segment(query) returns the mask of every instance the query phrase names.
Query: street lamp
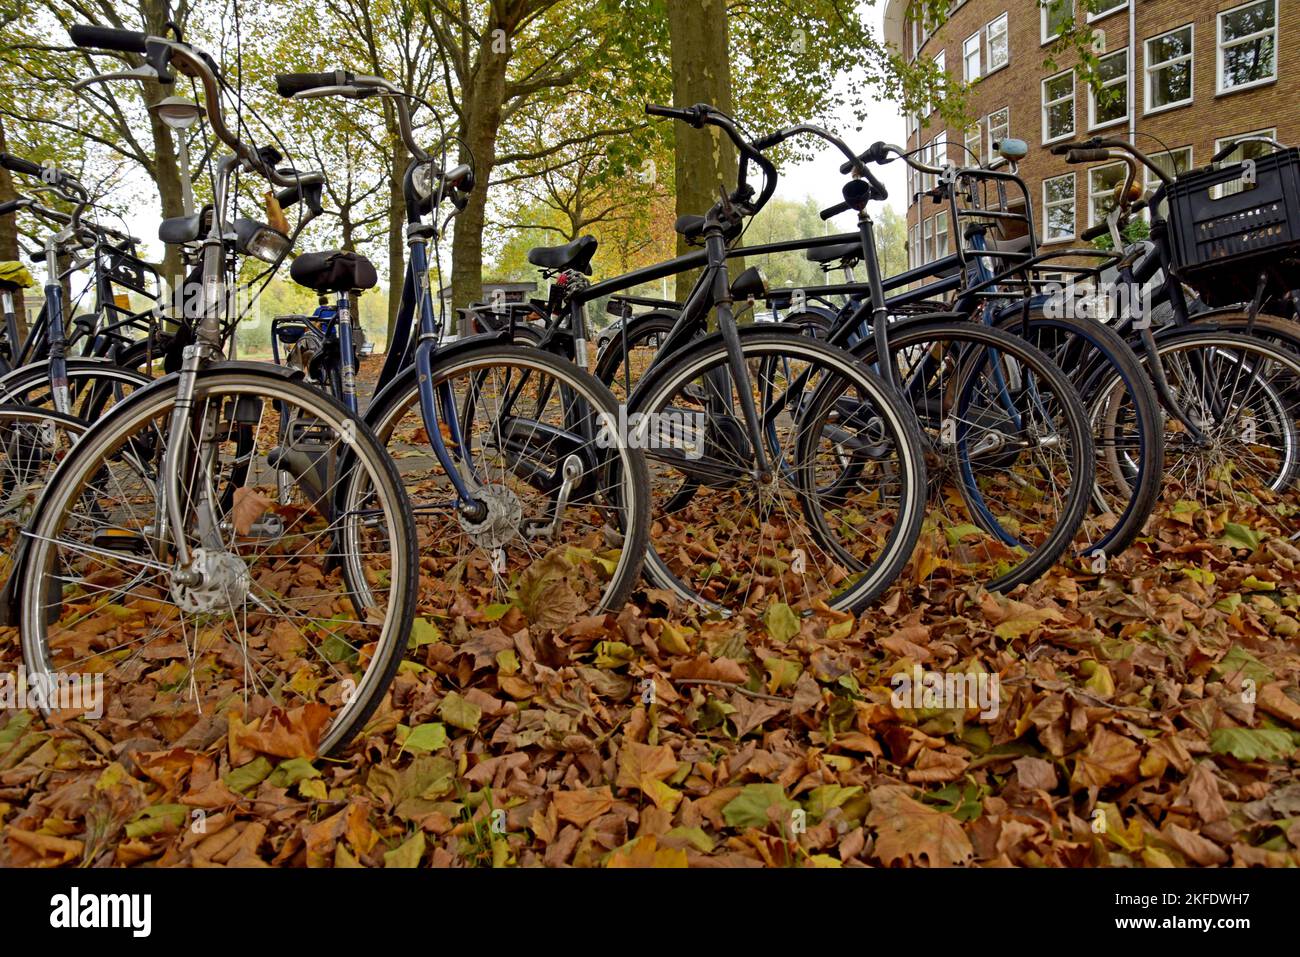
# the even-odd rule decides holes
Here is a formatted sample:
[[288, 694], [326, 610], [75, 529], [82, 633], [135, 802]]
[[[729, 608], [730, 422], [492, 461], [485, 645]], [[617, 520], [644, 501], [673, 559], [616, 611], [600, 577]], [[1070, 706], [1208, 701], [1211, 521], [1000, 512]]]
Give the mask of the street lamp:
[[188, 143], [184, 132], [198, 120], [201, 114], [200, 108], [193, 102], [178, 96], [169, 96], [150, 106], [149, 110], [170, 129], [176, 131], [177, 135], [182, 192], [183, 211], [185, 215], [192, 215], [194, 210]]

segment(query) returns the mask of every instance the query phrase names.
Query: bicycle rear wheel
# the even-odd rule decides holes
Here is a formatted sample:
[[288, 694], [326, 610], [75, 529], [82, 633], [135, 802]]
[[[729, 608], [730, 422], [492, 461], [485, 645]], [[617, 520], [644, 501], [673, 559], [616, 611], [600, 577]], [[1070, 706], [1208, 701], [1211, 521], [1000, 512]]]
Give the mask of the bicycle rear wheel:
[[[1038, 349], [1008, 332], [974, 322], [931, 321], [923, 318], [899, 324], [889, 332], [890, 357], [925, 440], [929, 483], [929, 509], [912, 567], [913, 581], [952, 586], [977, 583], [1000, 592], [1039, 578], [1068, 550], [1087, 509], [1096, 471], [1088, 416], [1069, 378]], [[870, 367], [877, 363], [874, 339], [866, 339], [853, 350]]]
[[1073, 546], [1080, 555], [1096, 556], [1099, 551], [1111, 556], [1122, 553], [1141, 532], [1161, 492], [1164, 462], [1164, 427], [1158, 401], [1147, 374], [1128, 344], [1112, 329], [1095, 321], [1047, 316], [1035, 308], [1026, 322], [1016, 314], [1004, 318], [999, 326], [1040, 348], [1072, 380], [1087, 409], [1096, 453], [1096, 480], [1093, 492], [1091, 515], [1084, 520]]
[[430, 444], [414, 368], [372, 403], [366, 418], [394, 457], [410, 493], [419, 538], [422, 570], [421, 607], [448, 618], [466, 614], [467, 607], [488, 616], [513, 605], [539, 628], [560, 629], [585, 616], [621, 608], [639, 577], [649, 535], [647, 472], [642, 453], [618, 441], [619, 410], [611, 395], [588, 372], [547, 352], [519, 344], [491, 343], [471, 349], [454, 349], [434, 359], [429, 383], [438, 404], [440, 432], [472, 494], [487, 507], [486, 517], [472, 518], [458, 508], [456, 489]]
[[[170, 522], [160, 464], [176, 437], [169, 433], [176, 404], [175, 376], [124, 401], [85, 435], [60, 466], [29, 524], [20, 605], [23, 660], [48, 689], [44, 712], [52, 720], [86, 719], [101, 710], [113, 731], [152, 737], [167, 746], [208, 740], [228, 725], [232, 740], [253, 750], [289, 757], [331, 753], [357, 733], [384, 695], [405, 647], [414, 611], [416, 565], [410, 509], [392, 462], [364, 425], [335, 401], [275, 373], [212, 369], [198, 373], [185, 442], [191, 453], [180, 465], [179, 529]], [[176, 543], [182, 534], [192, 561], [182, 568]], [[61, 691], [78, 689], [81, 699], [59, 697]]]

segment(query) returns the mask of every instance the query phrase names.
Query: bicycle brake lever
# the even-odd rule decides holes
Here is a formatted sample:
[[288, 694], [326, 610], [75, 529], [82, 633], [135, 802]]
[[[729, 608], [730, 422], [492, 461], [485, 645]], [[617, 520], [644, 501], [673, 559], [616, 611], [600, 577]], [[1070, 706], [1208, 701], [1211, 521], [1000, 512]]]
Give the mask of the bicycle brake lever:
[[131, 70], [106, 74], [99, 74], [77, 81], [71, 89], [75, 92], [86, 88], [95, 83], [127, 79], [128, 80], [160, 80], [159, 75], [153, 67], [145, 65]]

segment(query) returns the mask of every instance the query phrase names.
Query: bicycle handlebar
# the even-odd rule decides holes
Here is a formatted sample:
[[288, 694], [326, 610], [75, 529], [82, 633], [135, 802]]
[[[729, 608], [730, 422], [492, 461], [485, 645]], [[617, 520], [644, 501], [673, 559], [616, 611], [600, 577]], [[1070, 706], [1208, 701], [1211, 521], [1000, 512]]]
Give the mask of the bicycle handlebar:
[[417, 163], [431, 163], [431, 156], [416, 140], [405, 90], [382, 77], [355, 73], [348, 70], [339, 69], [333, 72], [276, 74], [276, 90], [283, 98], [298, 98], [308, 95], [334, 95], [357, 99], [378, 95], [392, 96], [398, 117], [400, 136]]
[[75, 44], [83, 48], [144, 54], [151, 65], [169, 64], [182, 74], [197, 79], [203, 87], [205, 106], [214, 135], [229, 147], [246, 166], [276, 185], [286, 187], [305, 185], [325, 181], [321, 173], [305, 173], [283, 174], [262, 156], [255, 146], [245, 143], [228, 127], [221, 110], [220, 85], [215, 65], [209, 56], [185, 43], [137, 32], [90, 25], [75, 25], [69, 28], [69, 34]]

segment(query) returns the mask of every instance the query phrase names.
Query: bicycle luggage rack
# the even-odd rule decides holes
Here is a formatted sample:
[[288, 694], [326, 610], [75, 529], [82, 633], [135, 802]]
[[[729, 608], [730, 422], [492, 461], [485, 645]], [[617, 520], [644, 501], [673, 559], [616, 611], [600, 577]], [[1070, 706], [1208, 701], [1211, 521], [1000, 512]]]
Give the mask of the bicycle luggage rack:
[[[1282, 259], [1300, 258], [1300, 148], [1295, 147], [1227, 166], [1179, 175], [1167, 189], [1169, 230], [1175, 275], [1192, 287], [1212, 306], [1253, 298], [1261, 272], [1275, 268]], [[1240, 184], [1240, 189], [1229, 192], [1221, 187]]]

